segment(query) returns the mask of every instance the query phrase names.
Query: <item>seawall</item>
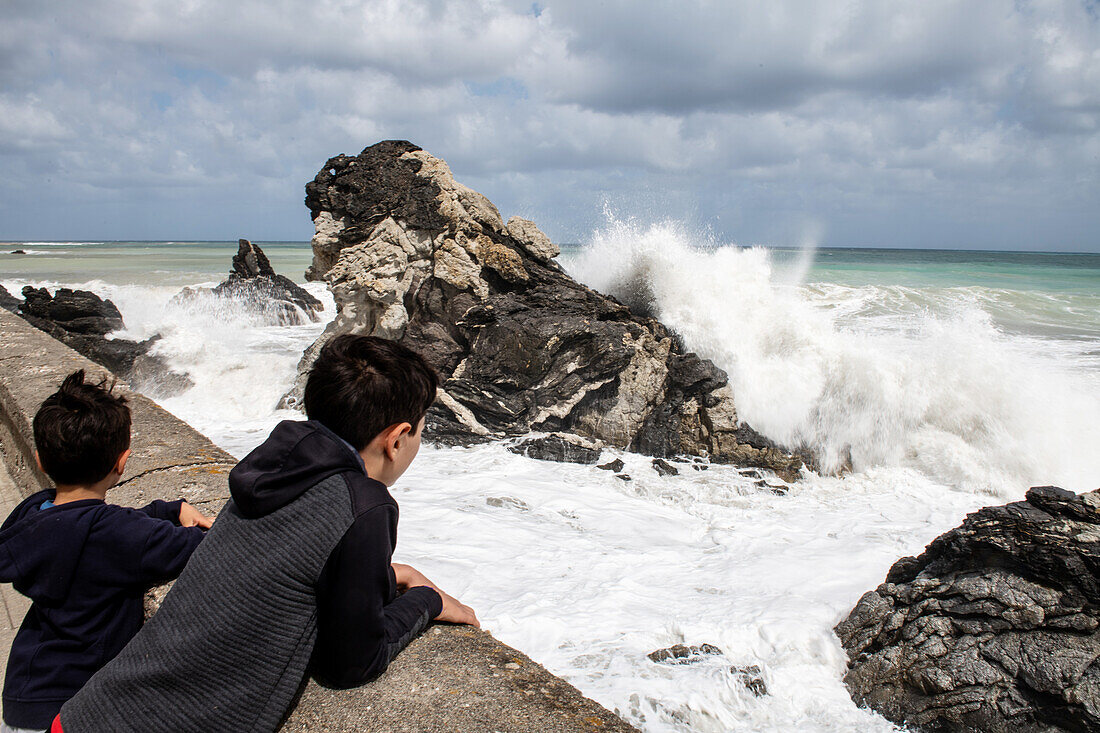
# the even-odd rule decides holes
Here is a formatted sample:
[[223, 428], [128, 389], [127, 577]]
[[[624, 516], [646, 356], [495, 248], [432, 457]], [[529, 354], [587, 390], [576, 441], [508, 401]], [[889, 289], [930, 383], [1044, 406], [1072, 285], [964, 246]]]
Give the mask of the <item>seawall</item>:
[[[327, 690], [310, 681], [282, 730], [287, 732], [355, 730], [394, 733], [452, 733], [457, 731], [515, 733], [571, 733], [579, 731], [634, 731], [631, 726], [518, 651], [494, 639], [489, 633], [464, 627], [434, 626], [408, 647], [381, 678], [363, 687], [345, 691]], [[132, 453], [123, 482], [110, 493], [111, 502], [137, 506], [155, 499], [184, 498], [208, 513], [217, 513], [229, 496], [225, 478], [236, 460], [194, 429], [120, 381], [119, 389], [130, 401], [133, 420]], [[41, 401], [56, 389], [65, 375], [83, 367], [93, 377], [107, 371], [7, 311], [0, 310], [0, 457], [22, 497], [50, 485], [34, 464], [31, 420]]]

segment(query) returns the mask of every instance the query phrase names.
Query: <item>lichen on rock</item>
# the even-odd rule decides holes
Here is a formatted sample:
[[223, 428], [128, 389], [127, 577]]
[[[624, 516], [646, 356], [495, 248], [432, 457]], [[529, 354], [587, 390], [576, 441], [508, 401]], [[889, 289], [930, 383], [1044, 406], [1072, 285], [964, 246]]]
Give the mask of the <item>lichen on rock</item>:
[[315, 226], [313, 263], [306, 277], [328, 282], [338, 310], [335, 320], [302, 359], [297, 382], [282, 404], [298, 404], [307, 372], [322, 343], [338, 333], [360, 333], [394, 338], [422, 353], [444, 378], [440, 397], [429, 414], [428, 439], [458, 444], [533, 432], [573, 434], [602, 444], [661, 457], [689, 454], [768, 468], [791, 480], [799, 474], [802, 458], [776, 446], [742, 438], [758, 435], [739, 422], [725, 373], [707, 360], [685, 351], [679, 339], [659, 322], [573, 280], [554, 260], [560, 249], [529, 220], [513, 216], [506, 224], [488, 198], [455, 181], [447, 164], [407, 141], [385, 141], [364, 149], [358, 156], [340, 155], [330, 159], [306, 187], [306, 198]]

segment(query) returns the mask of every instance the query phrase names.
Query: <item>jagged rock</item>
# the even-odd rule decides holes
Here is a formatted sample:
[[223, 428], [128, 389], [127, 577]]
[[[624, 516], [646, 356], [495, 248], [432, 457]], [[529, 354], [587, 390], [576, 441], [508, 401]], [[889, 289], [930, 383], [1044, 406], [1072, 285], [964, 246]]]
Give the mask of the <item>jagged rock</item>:
[[601, 454], [601, 449], [597, 446], [576, 436], [565, 434], [552, 434], [552, 435], [524, 440], [508, 447], [511, 452], [531, 458], [591, 465], [597, 463]]
[[240, 239], [238, 253], [233, 257], [231, 270], [227, 279], [212, 289], [198, 289], [186, 288], [176, 297], [180, 299], [190, 299], [204, 293], [235, 300], [262, 314], [267, 321], [281, 325], [298, 325], [304, 322], [303, 313], [309, 320], [317, 322], [324, 305], [304, 289], [285, 276], [275, 273], [268, 259], [260, 247], [245, 239]]
[[616, 473], [622, 470], [626, 464], [620, 459], [614, 459], [613, 461], [603, 464], [597, 465], [598, 470], [599, 469], [611, 471]]
[[44, 288], [37, 289], [27, 285], [22, 292], [24, 300], [16, 312], [30, 323], [126, 380], [139, 390], [166, 396], [189, 388], [192, 384], [187, 376], [172, 371], [161, 357], [148, 353], [159, 335], [140, 342], [123, 339], [106, 339], [106, 335], [124, 326], [121, 314], [112, 301], [103, 299], [89, 291], [60, 288], [52, 295]]
[[902, 558], [891, 568], [884, 584], [863, 596], [849, 616], [835, 630], [850, 658], [845, 683], [857, 704], [870, 706], [894, 722], [927, 731], [1013, 733], [1100, 731], [1100, 491], [1078, 495], [1052, 486], [1029, 489], [1025, 501], [985, 508], [968, 516], [962, 525], [936, 538], [918, 558]]
[[615, 477], [625, 482], [629, 482], [633, 480], [630, 475], [626, 474], [616, 474]]
[[9, 293], [3, 285], [0, 285], [0, 307], [13, 313], [18, 313], [20, 307], [21, 301]]
[[675, 664], [690, 664], [700, 661], [708, 656], [721, 655], [721, 650], [713, 645], [705, 643], [700, 645], [689, 646], [680, 644], [650, 652], [647, 656], [651, 661], [659, 663], [665, 662]]
[[27, 285], [22, 291], [25, 301], [21, 307], [24, 317], [29, 316], [46, 320], [69, 333], [102, 336], [123, 327], [123, 319], [117, 307], [109, 300], [104, 300], [90, 291], [74, 290], [67, 288], [59, 288], [52, 297], [45, 288], [37, 289]]
[[26, 254], [25, 250], [20, 249], [16, 249], [11, 251], [10, 254], [15, 255], [24, 255]]
[[679, 475], [679, 470], [666, 461], [660, 458], [653, 458], [652, 465], [656, 472], [661, 476]]
[[386, 141], [364, 149], [360, 155], [332, 157], [306, 188], [306, 203], [314, 220], [313, 261], [306, 278], [328, 282], [339, 312], [322, 337], [302, 358], [297, 382], [281, 406], [298, 405], [307, 371], [324, 341], [339, 333], [362, 333], [396, 339], [424, 354], [445, 380], [428, 418], [427, 439], [455, 444], [463, 434], [475, 441], [532, 432], [567, 432], [654, 456], [707, 455], [713, 460], [769, 468], [790, 481], [798, 476], [803, 460], [758, 435], [738, 420], [726, 374], [708, 361], [684, 351], [679, 340], [660, 323], [571, 279], [553, 260], [559, 251], [532, 222], [514, 217], [505, 224], [495, 206], [483, 196], [455, 181], [446, 163], [406, 141]]
[[768, 691], [761, 668], [757, 665], [751, 665], [742, 667], [730, 667], [731, 674], [756, 697], [761, 697], [767, 695]]

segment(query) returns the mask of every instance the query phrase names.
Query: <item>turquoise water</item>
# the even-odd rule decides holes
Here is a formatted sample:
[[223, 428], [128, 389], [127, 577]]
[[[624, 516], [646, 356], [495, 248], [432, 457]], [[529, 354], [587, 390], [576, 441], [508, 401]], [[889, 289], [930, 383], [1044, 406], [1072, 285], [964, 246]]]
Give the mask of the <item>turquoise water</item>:
[[[894, 314], [900, 317], [954, 306], [965, 300], [986, 312], [1003, 332], [1059, 339], [1100, 342], [1100, 254], [1074, 254], [976, 251], [823, 248], [818, 250], [770, 249], [776, 271], [804, 284], [821, 307], [834, 307], [835, 288], [851, 288], [844, 299], [853, 318]], [[184, 286], [219, 281], [228, 273], [237, 242], [12, 242], [0, 244], [0, 281], [16, 287], [23, 283], [110, 285]], [[301, 283], [313, 256], [308, 242], [255, 242], [263, 248], [277, 271]], [[585, 251], [584, 245], [564, 244], [561, 261], [567, 266]], [[859, 293], [866, 288], [875, 288], [875, 293]], [[27, 254], [10, 254], [21, 249]]]
[[[1100, 254], [1088, 254], [892, 249], [821, 248], [810, 253], [793, 249], [772, 249], [777, 266], [792, 265], [810, 255], [813, 259], [805, 280], [855, 286], [870, 284], [915, 287], [980, 287], [1015, 290], [1100, 295]], [[8, 278], [45, 278], [67, 281], [101, 279], [106, 281], [147, 282], [190, 284], [197, 278], [209, 279], [229, 272], [229, 263], [237, 248], [237, 242], [116, 242], [33, 243], [9, 242], [0, 245], [0, 276]], [[308, 242], [258, 242], [278, 271], [300, 282], [313, 256]], [[561, 245], [565, 258], [583, 249], [583, 245], [569, 244]], [[19, 248], [29, 253], [22, 255], [8, 253]]]
[[[817, 249], [810, 279], [850, 285], [869, 283], [915, 287], [944, 287], [977, 286], [990, 288], [1052, 292], [1071, 292], [1100, 295], [1100, 254], [1077, 254], [933, 250], [868, 249]], [[777, 259], [789, 257], [798, 251], [776, 249]]]

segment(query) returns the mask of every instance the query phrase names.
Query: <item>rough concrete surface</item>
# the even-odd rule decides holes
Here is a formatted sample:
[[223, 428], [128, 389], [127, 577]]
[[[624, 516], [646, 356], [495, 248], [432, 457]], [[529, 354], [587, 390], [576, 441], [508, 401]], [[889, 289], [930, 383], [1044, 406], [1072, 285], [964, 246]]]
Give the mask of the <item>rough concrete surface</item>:
[[[436, 626], [410, 645], [378, 680], [363, 687], [344, 691], [327, 690], [310, 681], [283, 731], [380, 731], [408, 733], [479, 732], [521, 733], [528, 732], [632, 731], [632, 727], [516, 650], [497, 641], [490, 634], [465, 627]], [[66, 374], [83, 367], [91, 375], [107, 374], [104, 369], [8, 312], [0, 309], [0, 510], [6, 515], [21, 498], [49, 484], [34, 465], [31, 420], [41, 401], [55, 390]], [[215, 514], [228, 497], [226, 475], [236, 460], [189, 426], [121, 382], [118, 387], [129, 399], [133, 417], [132, 454], [124, 481], [109, 494], [110, 501], [126, 505], [141, 505], [153, 499], [183, 498]], [[14, 632], [27, 606], [26, 600], [5, 583], [1, 588], [5, 614], [0, 614], [0, 642], [5, 660]]]

